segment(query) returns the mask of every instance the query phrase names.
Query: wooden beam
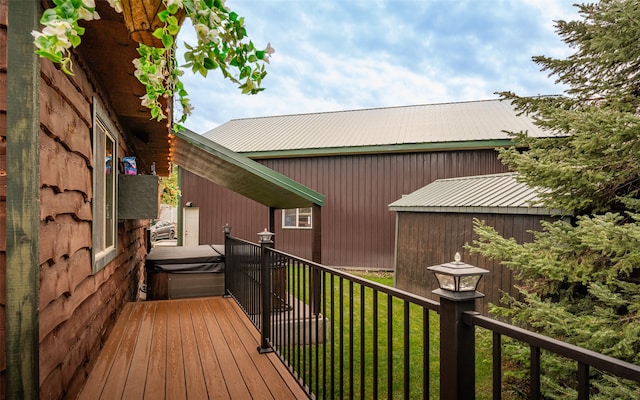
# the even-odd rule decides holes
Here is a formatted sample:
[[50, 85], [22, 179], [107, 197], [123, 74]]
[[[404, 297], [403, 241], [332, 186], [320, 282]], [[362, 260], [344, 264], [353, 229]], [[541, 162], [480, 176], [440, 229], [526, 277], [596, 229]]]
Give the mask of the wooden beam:
[[[268, 220], [268, 228], [269, 232], [275, 233], [275, 214], [276, 208], [273, 207], [269, 207]], [[274, 249], [275, 247], [275, 239], [276, 241], [275, 234], [272, 239], [274, 243], [273, 244]]]
[[321, 264], [322, 262], [322, 223], [321, 225], [322, 217], [322, 207], [318, 205], [313, 205], [312, 210], [312, 228], [313, 232], [312, 247], [312, 261]]
[[38, 29], [38, 21], [41, 10], [39, 0], [9, 2], [8, 11], [7, 148], [6, 165], [7, 169], [6, 230], [6, 331], [7, 399], [39, 399], [39, 342], [38, 311], [39, 277], [39, 150], [40, 144], [39, 133], [40, 110], [39, 95], [40, 72], [39, 61], [34, 53], [33, 38], [29, 32]]

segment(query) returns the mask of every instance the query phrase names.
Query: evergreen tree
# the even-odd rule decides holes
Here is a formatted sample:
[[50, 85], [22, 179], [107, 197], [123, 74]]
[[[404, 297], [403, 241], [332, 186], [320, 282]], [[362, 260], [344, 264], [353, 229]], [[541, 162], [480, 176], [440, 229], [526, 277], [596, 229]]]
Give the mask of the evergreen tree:
[[[515, 147], [501, 151], [500, 158], [530, 186], [544, 188], [543, 203], [548, 209], [565, 209], [566, 217], [556, 222], [543, 224], [543, 231], [535, 233], [533, 243], [519, 244], [512, 239], [502, 237], [484, 222], [476, 221], [476, 232], [480, 238], [471, 245], [473, 251], [498, 260], [513, 270], [519, 280], [520, 298], [505, 297], [503, 306], [492, 306], [492, 312], [511, 319], [514, 323], [556, 338], [640, 365], [640, 6], [637, 0], [604, 0], [595, 4], [579, 5], [580, 21], [556, 21], [557, 32], [575, 52], [565, 59], [534, 56], [534, 61], [568, 87], [563, 96], [524, 98], [512, 93], [501, 93], [503, 99], [513, 101], [521, 112], [531, 114], [537, 125], [549, 131], [550, 138], [531, 138], [524, 132], [514, 133]], [[574, 377], [577, 365], [546, 355], [543, 360], [543, 394], [550, 398], [576, 398]], [[640, 398], [640, 389], [637, 383], [623, 381], [591, 371], [594, 388], [592, 398]], [[528, 350], [510, 346], [515, 360], [528, 360]]]

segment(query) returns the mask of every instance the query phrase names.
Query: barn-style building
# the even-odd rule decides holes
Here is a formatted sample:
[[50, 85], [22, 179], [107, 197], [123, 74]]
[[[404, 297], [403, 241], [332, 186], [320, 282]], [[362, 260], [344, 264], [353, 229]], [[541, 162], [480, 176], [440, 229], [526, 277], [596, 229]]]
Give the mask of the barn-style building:
[[[232, 120], [208, 132], [204, 136], [223, 146], [248, 157], [324, 195], [326, 199], [322, 212], [321, 262], [333, 266], [393, 270], [396, 217], [388, 208], [389, 203], [438, 179], [507, 172], [507, 168], [498, 160], [496, 148], [513, 145], [508, 132], [528, 131], [533, 137], [546, 135], [525, 115], [518, 115], [509, 102], [497, 100], [410, 106]], [[187, 203], [199, 208], [199, 240], [201, 244], [222, 243], [223, 237], [222, 225], [229, 224], [234, 235], [251, 240], [268, 225], [265, 207], [185, 170], [181, 170], [182, 207]], [[277, 247], [287, 252], [311, 259], [312, 226], [308, 208], [275, 212], [275, 230]]]
[[489, 303], [498, 304], [503, 292], [518, 297], [518, 291], [514, 286], [515, 281], [510, 270], [495, 260], [490, 260], [476, 253], [470, 254], [466, 246], [478, 238], [473, 229], [475, 219], [485, 222], [503, 236], [513, 238], [519, 243], [530, 242], [533, 238], [533, 231], [541, 231], [541, 221], [553, 221], [562, 213], [558, 210], [550, 210], [540, 205], [539, 190], [518, 181], [516, 172], [455, 178], [440, 179], [397, 200], [389, 205], [389, 210], [396, 213], [397, 228], [395, 282], [397, 288], [437, 300], [438, 296], [432, 294], [432, 290], [439, 288], [436, 279], [428, 267], [453, 261], [456, 253], [461, 253], [463, 262], [489, 270], [488, 274], [480, 280], [479, 290], [486, 296], [478, 301], [478, 310], [487, 313]]

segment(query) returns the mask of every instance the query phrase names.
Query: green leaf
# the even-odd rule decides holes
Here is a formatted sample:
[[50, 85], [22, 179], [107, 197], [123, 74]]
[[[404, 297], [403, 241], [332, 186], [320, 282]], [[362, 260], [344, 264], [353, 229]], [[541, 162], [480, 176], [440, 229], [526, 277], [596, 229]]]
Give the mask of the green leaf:
[[263, 60], [265, 55], [265, 52], [263, 51], [257, 51], [256, 50], [255, 55], [257, 58], [258, 59]]
[[170, 15], [169, 11], [165, 9], [166, 10], [159, 11], [157, 15], [160, 21], [164, 22], [168, 22], [167, 21]]
[[62, 16], [66, 18], [70, 18], [75, 14], [76, 10], [76, 9], [71, 2], [66, 2], [58, 6], [58, 11]]
[[76, 35], [69, 37], [69, 39], [71, 43], [74, 48], [78, 46], [81, 42], [81, 40], [79, 36], [74, 36]]
[[172, 14], [176, 14], [179, 10], [180, 9], [178, 4], [176, 3], [174, 3], [167, 7], [167, 9], [168, 13]]
[[218, 66], [218, 64], [212, 59], [208, 57], [207, 57], [203, 60], [203, 64], [206, 69], [211, 70], [216, 69]]
[[233, 22], [236, 22], [239, 16], [238, 14], [232, 11], [229, 15], [229, 20]]
[[163, 36], [164, 36], [164, 32], [163, 28], [158, 28], [151, 34], [155, 37], [162, 40]]
[[50, 8], [44, 11], [40, 20], [41, 24], [45, 25], [50, 21], [57, 19], [58, 17], [56, 13], [56, 9]]
[[175, 25], [173, 24], [168, 25], [168, 33], [174, 36], [178, 34], [180, 30], [180, 26], [176, 23]]

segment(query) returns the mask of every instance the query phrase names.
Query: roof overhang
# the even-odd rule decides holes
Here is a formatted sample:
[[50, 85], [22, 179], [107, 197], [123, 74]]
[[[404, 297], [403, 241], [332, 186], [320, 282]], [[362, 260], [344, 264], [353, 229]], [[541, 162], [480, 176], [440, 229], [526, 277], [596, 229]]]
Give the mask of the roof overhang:
[[176, 137], [173, 159], [174, 164], [208, 180], [231, 190], [266, 206], [278, 209], [289, 209], [324, 205], [325, 197], [321, 194], [259, 163], [232, 151], [194, 132], [186, 130], [174, 133]]
[[[140, 97], [146, 93], [146, 89], [137, 79], [134, 74], [135, 68], [132, 61], [139, 56], [137, 50], [138, 44], [131, 39], [122, 14], [117, 12], [105, 1], [96, 1], [96, 11], [100, 14], [100, 19], [81, 23], [86, 29], [81, 45], [73, 50], [78, 57], [76, 62], [84, 65], [87, 72], [102, 90], [98, 91], [100, 96], [104, 96], [112, 118], [122, 130], [125, 136], [130, 155], [135, 155], [139, 172], [150, 173], [154, 162], [157, 175], [168, 176], [170, 168], [169, 157], [170, 148], [167, 138], [169, 131], [166, 120], [158, 121], [151, 119], [149, 110], [141, 105]], [[83, 92], [91, 92], [92, 88], [83, 88]], [[75, 73], [83, 73], [79, 67]]]

